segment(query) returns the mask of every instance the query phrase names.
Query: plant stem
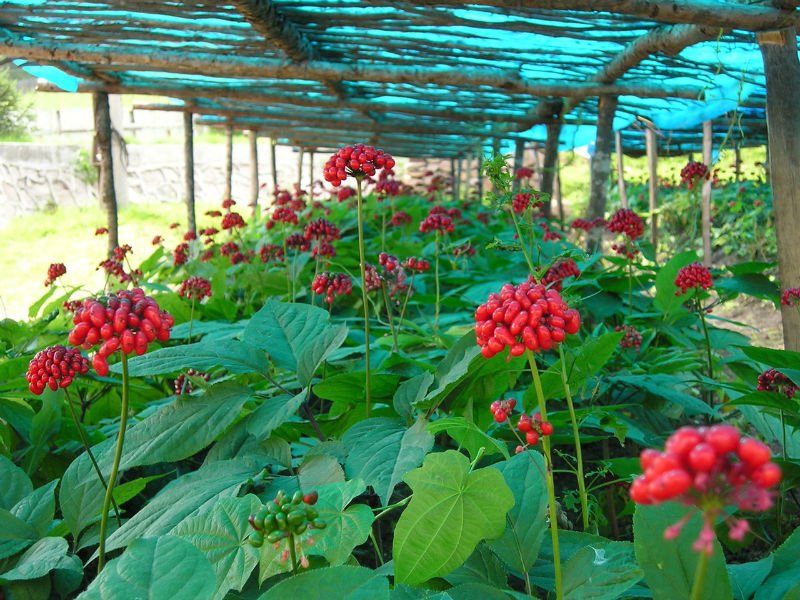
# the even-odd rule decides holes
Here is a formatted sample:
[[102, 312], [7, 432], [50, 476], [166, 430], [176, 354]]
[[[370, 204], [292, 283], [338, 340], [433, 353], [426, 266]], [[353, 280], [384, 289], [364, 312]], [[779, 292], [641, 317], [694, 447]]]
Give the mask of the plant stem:
[[710, 556], [705, 551], [700, 551], [694, 577], [690, 600], [703, 600], [703, 589]]
[[440, 305], [440, 291], [439, 268], [439, 253], [440, 233], [437, 229], [435, 233], [435, 309], [434, 332], [438, 334]]
[[370, 343], [369, 320], [369, 307], [367, 295], [366, 280], [366, 266], [364, 242], [364, 228], [363, 205], [361, 183], [361, 178], [356, 177], [358, 241], [359, 252], [363, 310], [364, 314], [365, 350], [365, 416], [369, 419], [371, 406], [370, 373]]
[[295, 542], [295, 535], [290, 533], [288, 540], [289, 541], [289, 545], [292, 567], [292, 571], [294, 575], [298, 575], [298, 570], [296, 553]]
[[[65, 398], [83, 446], [104, 489], [108, 487], [105, 479], [93, 454], [87, 437], [70, 398], [69, 390], [65, 387]], [[119, 508], [112, 497], [112, 503], [118, 525], [121, 525], [121, 520]]]
[[383, 558], [382, 553], [377, 542], [377, 540], [372, 529], [371, 528], [369, 536], [373, 546], [375, 553], [380, 565], [386, 564]]
[[189, 325], [188, 323], [187, 345], [191, 343], [191, 336], [192, 332], [193, 320], [195, 301], [194, 295], [191, 296], [190, 314]]
[[395, 326], [393, 314], [389, 297], [385, 286], [381, 287], [387, 314], [387, 318], [393, 341], [393, 351], [398, 352], [399, 345], [397, 328]]
[[105, 548], [108, 513], [113, 496], [113, 492], [117, 477], [122, 454], [127, 420], [129, 393], [129, 382], [127, 358], [126, 353], [121, 353], [122, 377], [122, 393], [120, 413], [120, 422], [112, 468], [102, 506], [99, 537], [98, 562], [98, 575], [102, 570], [105, 564]]
[[577, 462], [577, 478], [582, 514], [582, 522], [584, 531], [588, 530], [589, 522], [588, 498], [585, 484], [581, 444], [579, 430], [566, 371], [566, 364], [563, 346], [559, 343], [559, 353], [562, 365], [561, 373], [562, 381], [569, 411], [571, 421]]
[[[703, 308], [699, 299], [697, 296], [698, 290], [695, 290], [695, 300], [697, 309], [699, 314], [704, 335], [708, 366], [708, 376], [710, 380], [713, 380], [713, 369], [711, 345]], [[710, 407], [713, 407], [713, 391], [709, 390], [707, 397], [707, 402]]]
[[521, 230], [516, 215], [512, 209], [510, 209], [510, 212], [512, 219], [517, 235], [523, 255], [528, 266], [530, 274], [534, 274], [535, 268], [531, 257], [526, 249]]
[[[545, 478], [548, 496], [551, 538], [553, 550], [556, 596], [557, 600], [563, 600], [563, 590], [558, 533], [558, 521], [550, 443], [549, 436], [542, 436], [542, 443], [546, 464], [546, 474]], [[542, 421], [547, 421], [546, 408], [542, 386], [534, 356], [530, 350], [526, 350], [537, 398], [539, 410]]]

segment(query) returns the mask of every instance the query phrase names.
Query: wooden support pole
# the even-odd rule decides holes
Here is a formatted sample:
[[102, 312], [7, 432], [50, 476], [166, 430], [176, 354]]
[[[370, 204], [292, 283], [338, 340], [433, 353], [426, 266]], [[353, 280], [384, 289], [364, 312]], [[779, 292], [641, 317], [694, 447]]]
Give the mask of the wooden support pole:
[[276, 143], [274, 139], [270, 139], [270, 157], [271, 169], [273, 188], [273, 195], [277, 194], [278, 188], [277, 160], [276, 157]]
[[624, 157], [621, 132], [617, 131], [615, 134], [615, 141], [616, 163], [619, 195], [622, 208], [628, 208], [629, 204], [624, 174]]
[[516, 141], [515, 148], [513, 189], [516, 193], [520, 188], [520, 180], [516, 177], [516, 173], [520, 168], [524, 167], [524, 163], [525, 141], [520, 139]]
[[229, 124], [226, 128], [226, 137], [225, 142], [226, 146], [225, 163], [225, 178], [223, 196], [223, 200], [232, 198], [233, 157], [233, 127]]
[[711, 200], [712, 190], [711, 177], [713, 141], [713, 129], [711, 120], [707, 120], [703, 122], [703, 161], [709, 169], [709, 178], [704, 181], [702, 189], [702, 235], [703, 257], [703, 264], [707, 267], [711, 267]]
[[450, 157], [450, 179], [451, 197], [453, 201], [457, 200], [456, 190], [457, 186], [456, 181], [456, 162], [455, 158]]
[[258, 151], [258, 131], [249, 131], [250, 176], [250, 206], [254, 212], [258, 204], [259, 186]]
[[108, 256], [111, 257], [115, 248], [119, 247], [118, 219], [112, 159], [112, 146], [111, 123], [108, 94], [100, 92], [93, 94], [93, 103], [95, 130], [96, 150], [100, 165], [99, 184], [99, 194], [101, 203], [106, 212], [108, 235]]
[[737, 141], [734, 148], [734, 162], [735, 180], [737, 183], [741, 181], [741, 170], [742, 164], [741, 153], [741, 149]]
[[[553, 194], [554, 186], [554, 181], [559, 149], [559, 140], [562, 124], [560, 120], [556, 120], [547, 123], [546, 127], [547, 135], [544, 147], [544, 155], [542, 165], [541, 190], [544, 193], [551, 199]], [[544, 203], [543, 211], [546, 218], [550, 218], [552, 211], [551, 201], [549, 200]]]
[[309, 196], [313, 188], [314, 182], [314, 153], [313, 149], [309, 149], [309, 165], [308, 174], [309, 172], [308, 186]]
[[[595, 146], [591, 162], [590, 185], [590, 195], [587, 216], [588, 220], [604, 217], [606, 208], [611, 167], [611, 153], [614, 134], [613, 129], [613, 122], [617, 104], [617, 98], [613, 96], [600, 96], [598, 108], [597, 128]], [[588, 252], [593, 253], [599, 248], [603, 230], [599, 228], [593, 228], [589, 233], [587, 240]]]
[[553, 187], [553, 195], [556, 201], [556, 205], [558, 206], [559, 214], [559, 220], [561, 228], [564, 229], [565, 217], [565, 213], [564, 209], [561, 183], [560, 166], [560, 157], [557, 157], [556, 162], [556, 172]]
[[459, 156], [457, 160], [457, 172], [455, 182], [454, 196], [457, 201], [461, 200], [462, 179], [463, 175], [463, 157]]
[[[797, 100], [800, 96], [800, 64], [798, 60], [796, 30], [791, 28], [758, 36], [763, 59], [766, 79], [769, 164], [769, 176], [772, 190], [778, 253], [778, 267], [781, 289], [800, 287], [800, 246], [797, 242], [797, 230], [800, 225], [800, 172], [796, 169], [800, 161], [800, 105]], [[800, 351], [800, 314], [795, 307], [781, 305], [785, 350]]]
[[471, 175], [473, 171], [473, 155], [471, 151], [467, 155], [466, 160], [464, 186], [464, 198], [469, 201], [471, 197]]
[[478, 146], [476, 154], [477, 172], [477, 190], [478, 200], [482, 202], [483, 196], [483, 174], [482, 170], [484, 159], [483, 155], [482, 146]]
[[657, 149], [656, 132], [652, 127], [648, 126], [646, 130], [646, 150], [649, 178], [649, 199], [650, 221], [651, 230], [650, 235], [650, 240], [654, 250], [657, 249], [658, 235], [658, 220], [656, 212], [657, 206], [657, 192], [658, 188], [657, 165]]
[[304, 155], [304, 151], [303, 147], [298, 147], [298, 158], [297, 175], [296, 188], [298, 192], [302, 189], [302, 168]]
[[184, 194], [187, 213], [187, 231], [196, 233], [195, 196], [194, 167], [193, 114], [190, 112], [183, 113], [184, 129], [184, 163], [185, 167], [184, 174], [185, 189]]

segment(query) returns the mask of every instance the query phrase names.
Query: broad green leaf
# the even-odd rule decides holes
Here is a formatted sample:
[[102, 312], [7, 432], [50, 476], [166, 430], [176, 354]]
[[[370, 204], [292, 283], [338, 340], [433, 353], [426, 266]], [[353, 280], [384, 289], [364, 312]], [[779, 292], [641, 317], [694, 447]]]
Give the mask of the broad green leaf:
[[34, 543], [39, 537], [36, 529], [24, 521], [15, 516], [5, 509], [0, 508], [0, 560], [13, 555]]
[[334, 325], [330, 323], [330, 316], [326, 310], [306, 304], [284, 303], [272, 298], [250, 319], [242, 338], [250, 344], [267, 352], [277, 366], [297, 373], [301, 385], [306, 386], [310, 383], [314, 373], [321, 363], [335, 350], [341, 346], [347, 336], [347, 328], [344, 324]]
[[730, 577], [733, 591], [733, 596], [735, 600], [749, 600], [761, 586], [773, 568], [773, 563], [774, 559], [773, 555], [769, 555], [764, 558], [756, 562], [737, 564], [731, 564], [727, 565], [728, 572]]
[[761, 347], [745, 346], [738, 347], [745, 355], [754, 360], [768, 366], [778, 369], [785, 368], [792, 369], [797, 368], [800, 363], [800, 352]]
[[487, 544], [481, 543], [463, 565], [444, 577], [447, 582], [454, 586], [467, 583], [477, 583], [488, 584], [495, 588], [506, 588], [508, 576], [501, 561], [489, 548]]
[[60, 429], [61, 409], [64, 399], [64, 391], [60, 389], [54, 392], [48, 389], [41, 395], [42, 405], [40, 411], [32, 418], [31, 435], [31, 445], [26, 450], [21, 462], [26, 471], [30, 474], [34, 473], [43, 459], [49, 451], [51, 436]]
[[[234, 340], [204, 340], [191, 344], [161, 348], [140, 356], [129, 359], [129, 375], [137, 377], [172, 373], [192, 368], [203, 371], [218, 367], [222, 367], [232, 373], [263, 373], [268, 371], [269, 364], [262, 350], [246, 343]], [[121, 363], [111, 366], [111, 372], [121, 373]]]
[[529, 598], [528, 596], [508, 590], [503, 590], [481, 583], [472, 582], [459, 585], [446, 591], [448, 595], [453, 600], [510, 600], [514, 599], [519, 600]]
[[564, 580], [564, 597], [568, 600], [612, 600], [620, 597], [643, 578], [643, 573], [636, 563], [633, 544], [626, 542], [609, 542], [602, 545], [584, 547], [571, 557], [563, 566]]
[[331, 565], [340, 565], [347, 561], [354, 548], [364, 543], [368, 538], [374, 518], [372, 510], [369, 506], [362, 504], [348, 506], [353, 499], [364, 492], [365, 486], [361, 480], [352, 480], [347, 482], [330, 484], [318, 489], [319, 497], [316, 507], [321, 517], [327, 524], [326, 528], [313, 535], [317, 542], [306, 551], [311, 554], [324, 556]]
[[123, 598], [146, 598], [150, 600], [208, 599], [213, 596], [216, 585], [214, 570], [202, 552], [183, 539], [171, 536], [135, 540], [122, 556], [109, 562], [101, 573], [92, 583], [86, 592], [79, 596], [79, 600], [119, 600]]
[[240, 591], [259, 562], [259, 552], [247, 540], [252, 530], [248, 522], [249, 515], [257, 513], [263, 504], [254, 495], [248, 495], [243, 498], [225, 498], [213, 507], [210, 512], [194, 515], [183, 521], [172, 531], [172, 535], [185, 539], [201, 550], [211, 564], [216, 574], [216, 586], [215, 599], [222, 599], [230, 589]]
[[425, 395], [425, 400], [434, 400], [445, 393], [466, 376], [472, 363], [480, 354], [480, 349], [477, 345], [474, 332], [468, 332], [450, 348], [447, 355], [439, 364], [436, 370], [435, 377], [436, 387]]
[[[27, 403], [20, 399], [8, 398], [0, 398], [0, 418], [8, 423], [26, 442], [30, 443], [31, 437], [32, 421], [35, 414], [33, 410]], [[26, 366], [29, 359], [26, 357], [19, 357], [25, 360]], [[4, 381], [4, 377], [0, 375], [0, 381]]]
[[0, 574], [0, 584], [5, 584], [11, 581], [30, 580], [37, 579], [46, 575], [56, 569], [68, 570], [82, 572], [82, 562], [74, 556], [68, 555], [68, 543], [64, 538], [52, 537], [45, 537], [34, 544], [21, 556], [13, 569]]
[[[675, 524], [687, 514], [687, 508], [675, 503], [670, 502], [654, 506], [637, 505], [634, 515], [634, 546], [637, 561], [644, 572], [645, 579], [656, 599], [689, 598], [698, 562], [698, 553], [691, 547], [699, 534], [701, 527], [701, 516], [696, 513], [683, 528], [678, 538], [673, 540], [665, 540], [663, 533], [668, 527]], [[709, 559], [708, 569], [705, 577], [702, 598], [732, 598], [731, 583], [727, 572], [722, 547], [715, 539], [713, 554]]]
[[[313, 386], [314, 394], [326, 400], [348, 404], [361, 403], [365, 402], [365, 385], [363, 372], [346, 372], [327, 377], [322, 381]], [[371, 372], [371, 400], [381, 399], [390, 400], [397, 388], [400, 379], [399, 375]]]
[[676, 289], [674, 281], [679, 269], [699, 259], [694, 251], [687, 251], [674, 255], [664, 266], [660, 268], [656, 277], [656, 295], [654, 299], [654, 305], [658, 309], [666, 316], [670, 316], [678, 311], [686, 300], [686, 296], [675, 296]]
[[715, 289], [722, 289], [749, 295], [766, 300], [772, 300], [780, 294], [779, 288], [770, 278], [763, 274], [749, 273], [726, 278], [719, 278], [714, 283]]
[[345, 566], [334, 566], [304, 572], [282, 581], [260, 596], [257, 600], [284, 600], [292, 598], [307, 600], [390, 600], [388, 579], [365, 567]]
[[54, 492], [59, 480], [55, 480], [43, 486], [32, 492], [22, 499], [9, 511], [18, 518], [24, 521], [33, 527], [40, 537], [44, 537], [51, 525], [55, 514], [55, 501]]
[[668, 375], [659, 374], [657, 375], [618, 375], [608, 378], [608, 381], [615, 381], [639, 388], [655, 396], [682, 407], [684, 411], [688, 416], [700, 414], [715, 415], [717, 412], [698, 398], [687, 393], [688, 388], [677, 379]]
[[32, 482], [26, 473], [7, 458], [0, 454], [0, 481], [3, 483], [0, 486], [0, 508], [9, 510], [23, 498], [30, 494], [33, 490]]
[[400, 584], [395, 586], [391, 592], [390, 600], [452, 600], [452, 597], [445, 591], [438, 591]]
[[335, 457], [323, 454], [306, 456], [298, 471], [298, 478], [301, 489], [312, 489], [332, 483], [345, 482], [345, 474], [339, 462]]
[[506, 515], [515, 501], [499, 470], [491, 467], [470, 471], [470, 463], [464, 455], [452, 450], [427, 456], [423, 466], [408, 473], [405, 479], [414, 492], [411, 501], [397, 523], [393, 545], [396, 580], [401, 583], [418, 584], [433, 577], [446, 575], [465, 562], [481, 540], [499, 537], [505, 529]]
[[287, 422], [296, 412], [300, 408], [309, 391], [305, 389], [293, 397], [283, 394], [263, 401], [260, 406], [247, 417], [246, 426], [246, 431], [258, 440], [264, 440], [270, 437], [273, 430]]
[[547, 497], [545, 481], [546, 468], [542, 455], [535, 451], [528, 451], [516, 455], [512, 458], [496, 465], [514, 496], [515, 503], [506, 517], [507, 525], [501, 537], [486, 543], [511, 569], [520, 573], [528, 572], [535, 563], [540, 549], [543, 537], [549, 528], [547, 522]]
[[800, 585], [800, 571], [798, 567], [800, 552], [800, 529], [795, 529], [791, 536], [772, 554], [772, 570], [767, 578], [755, 593], [755, 600], [783, 600], [797, 594], [796, 588]]
[[398, 386], [393, 398], [393, 406], [397, 414], [408, 421], [412, 419], [414, 405], [422, 400], [425, 396], [434, 380], [434, 375], [427, 371], [404, 382]]
[[180, 477], [166, 486], [138, 512], [111, 535], [107, 541], [107, 552], [129, 545], [134, 539], [167, 534], [186, 518], [194, 513], [200, 514], [208, 510], [224, 498], [234, 496], [245, 482], [258, 473], [259, 468], [253, 464], [239, 460], [212, 463]]
[[428, 423], [428, 430], [434, 434], [444, 431], [469, 453], [471, 457], [475, 458], [482, 447], [485, 451], [485, 455], [498, 454], [508, 458], [509, 454], [505, 444], [496, 440], [477, 427], [474, 423], [463, 417], [447, 417]]
[[401, 421], [385, 418], [373, 418], [359, 422], [348, 430], [341, 439], [349, 449], [345, 465], [345, 471], [348, 478], [360, 478], [368, 485], [372, 486], [384, 505], [388, 504], [389, 500], [396, 485], [401, 482], [406, 473], [422, 464], [424, 457], [433, 447], [433, 437], [426, 429], [424, 420], [419, 420], [408, 430]]

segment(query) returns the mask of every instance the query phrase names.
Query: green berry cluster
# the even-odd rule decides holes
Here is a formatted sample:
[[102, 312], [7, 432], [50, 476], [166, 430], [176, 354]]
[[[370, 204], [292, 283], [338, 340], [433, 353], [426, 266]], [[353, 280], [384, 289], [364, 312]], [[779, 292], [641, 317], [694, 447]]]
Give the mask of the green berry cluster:
[[261, 547], [265, 540], [271, 544], [276, 544], [287, 538], [304, 534], [308, 529], [323, 529], [327, 526], [313, 506], [317, 502], [318, 496], [317, 492], [303, 493], [298, 491], [289, 499], [281, 489], [273, 501], [267, 503], [254, 515], [249, 515], [248, 522], [255, 530], [249, 537], [249, 543], [255, 547]]

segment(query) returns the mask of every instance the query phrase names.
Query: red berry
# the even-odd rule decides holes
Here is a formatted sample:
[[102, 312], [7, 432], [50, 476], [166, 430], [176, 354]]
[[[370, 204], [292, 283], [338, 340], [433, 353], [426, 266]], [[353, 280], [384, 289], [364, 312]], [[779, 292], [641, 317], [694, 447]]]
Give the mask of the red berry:
[[312, 505], [316, 504], [318, 497], [318, 493], [315, 491], [307, 493], [303, 497], [303, 501], [305, 504]]
[[693, 448], [698, 444], [703, 441], [703, 438], [695, 428], [689, 427], [682, 427], [672, 434], [668, 439], [665, 446], [665, 451], [676, 455], [682, 458], [686, 457]]
[[751, 474], [752, 481], [760, 488], [769, 488], [778, 484], [781, 480], [781, 469], [775, 463], [769, 462], [754, 470]]
[[734, 451], [738, 448], [740, 439], [740, 433], [735, 427], [728, 425], [722, 424], [710, 427], [707, 432], [705, 438], [706, 442], [712, 446], [719, 455], [723, 455]]
[[533, 431], [528, 431], [526, 434], [526, 439], [527, 443], [531, 445], [535, 445], [537, 444], [539, 440], [539, 436], [537, 432]]
[[553, 425], [549, 422], [545, 421], [541, 423], [540, 427], [542, 435], [548, 436], [552, 434], [554, 430], [554, 429]]
[[688, 473], [682, 469], [673, 469], [662, 474], [654, 480], [652, 482], [649, 487], [651, 497], [655, 500], [662, 501], [671, 499], [681, 495], [687, 491], [691, 487], [692, 480]]
[[692, 469], [697, 472], [706, 473], [712, 470], [717, 463], [718, 457], [716, 452], [711, 444], [705, 443], [700, 443], [691, 450], [688, 457], [689, 463]]
[[652, 502], [650, 497], [649, 484], [647, 480], [644, 476], [638, 476], [632, 483], [629, 492], [631, 499], [638, 504], [651, 504]]
[[769, 462], [772, 456], [771, 452], [768, 446], [762, 442], [751, 438], [743, 438], [740, 442], [737, 452], [738, 457], [751, 469], [755, 469]]

